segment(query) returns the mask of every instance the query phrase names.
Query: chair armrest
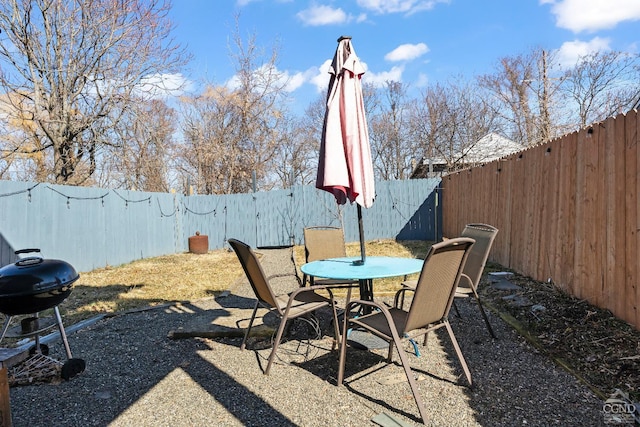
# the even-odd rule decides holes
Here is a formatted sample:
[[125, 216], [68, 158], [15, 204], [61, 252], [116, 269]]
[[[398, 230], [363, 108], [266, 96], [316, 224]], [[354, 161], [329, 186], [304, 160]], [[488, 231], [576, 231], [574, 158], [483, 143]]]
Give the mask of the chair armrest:
[[314, 286], [309, 286], [301, 287], [292, 292], [289, 297], [289, 304], [294, 300], [296, 296], [302, 293], [307, 292], [314, 292], [318, 290], [326, 290], [329, 294], [331, 299], [333, 299], [333, 294], [331, 290], [331, 286], [319, 285], [312, 285]]
[[[391, 332], [393, 340], [400, 343], [400, 337], [396, 326], [392, 316], [387, 306], [383, 304], [372, 301], [364, 300], [353, 300], [348, 303], [344, 313], [349, 313], [353, 308], [355, 306], [359, 305], [364, 306], [368, 306], [373, 307], [379, 309], [385, 318]], [[357, 317], [350, 319], [347, 317], [345, 317], [345, 322], [352, 320], [357, 324], [361, 325], [367, 329], [376, 330], [362, 323], [358, 322]]]
[[382, 311], [386, 311], [388, 314], [388, 308], [383, 304], [368, 300], [355, 299], [350, 301], [345, 308], [345, 312], [347, 312], [347, 313], [356, 306], [368, 306], [380, 309]]
[[[396, 308], [400, 308], [402, 307], [399, 305], [400, 297], [403, 299], [401, 300], [404, 304], [405, 293], [408, 292], [415, 292], [416, 288], [414, 287], [403, 286], [403, 288], [399, 289], [394, 296], [394, 302], [393, 307]], [[416, 283], [417, 285], [417, 280]]]
[[287, 316], [290, 310], [292, 304], [295, 299], [299, 294], [309, 292], [314, 292], [317, 290], [325, 290], [329, 293], [329, 298], [333, 305], [335, 300], [331, 289], [325, 286], [319, 285], [313, 285], [315, 286], [300, 287], [296, 290], [290, 293], [287, 305], [284, 311], [285, 316]]
[[460, 279], [458, 285], [459, 288], [465, 288], [474, 289], [475, 287], [473, 282], [469, 276], [463, 273], [462, 273], [460, 277]]

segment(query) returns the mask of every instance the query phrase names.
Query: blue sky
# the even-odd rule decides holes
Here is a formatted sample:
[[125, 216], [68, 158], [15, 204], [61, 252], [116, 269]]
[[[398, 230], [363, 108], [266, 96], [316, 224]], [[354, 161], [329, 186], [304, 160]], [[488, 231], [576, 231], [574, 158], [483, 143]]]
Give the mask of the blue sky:
[[558, 52], [557, 59], [566, 64], [574, 63], [578, 56], [597, 50], [617, 50], [637, 53], [640, 49], [640, 0], [324, 0], [174, 0], [170, 17], [176, 26], [173, 36], [177, 42], [186, 46], [194, 58], [185, 77], [193, 82], [192, 89], [203, 79], [218, 84], [228, 84], [233, 78], [234, 68], [228, 52], [238, 14], [241, 36], [255, 35], [257, 44], [269, 53], [276, 43], [279, 47], [278, 69], [289, 79], [288, 89], [294, 99], [293, 110], [301, 111], [327, 89], [328, 80], [327, 69], [340, 35], [350, 35], [356, 52], [366, 66], [365, 81], [381, 84], [388, 80], [402, 81], [415, 94], [427, 84], [493, 72], [500, 57], [524, 54], [537, 47]]

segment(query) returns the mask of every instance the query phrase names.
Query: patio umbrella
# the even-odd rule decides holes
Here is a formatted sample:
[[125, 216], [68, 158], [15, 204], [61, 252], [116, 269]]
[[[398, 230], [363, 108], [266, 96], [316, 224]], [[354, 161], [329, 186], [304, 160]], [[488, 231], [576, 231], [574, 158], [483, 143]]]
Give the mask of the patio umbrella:
[[373, 203], [375, 194], [372, 159], [362, 92], [361, 78], [365, 71], [351, 44], [351, 37], [343, 36], [338, 39], [338, 45], [329, 71], [331, 75], [328, 89], [325, 115], [321, 141], [316, 187], [332, 193], [335, 197], [338, 204], [344, 204], [348, 201], [357, 204], [357, 208], [361, 254], [361, 262], [365, 262], [364, 236], [361, 207], [370, 208]]

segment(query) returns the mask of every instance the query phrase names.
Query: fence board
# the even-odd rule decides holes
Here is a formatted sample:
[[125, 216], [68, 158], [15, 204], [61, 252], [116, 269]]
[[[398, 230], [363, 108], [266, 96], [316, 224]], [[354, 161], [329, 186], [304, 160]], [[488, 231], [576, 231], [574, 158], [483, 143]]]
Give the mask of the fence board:
[[640, 287], [638, 283], [640, 279], [640, 266], [638, 261], [640, 256], [640, 199], [637, 195], [640, 191], [640, 157], [638, 139], [640, 132], [640, 122], [635, 114], [627, 114], [625, 122], [625, 143], [624, 148], [625, 170], [625, 199], [624, 203], [626, 215], [625, 222], [625, 286], [626, 293], [624, 300], [626, 305], [623, 318], [633, 324], [640, 325], [640, 311], [637, 306], [640, 299]]
[[[595, 221], [591, 223], [589, 236], [591, 240], [591, 245], [596, 263], [593, 267], [593, 273], [600, 276], [600, 281], [592, 281], [592, 296], [589, 300], [600, 306], [610, 306], [607, 297], [607, 279], [606, 275], [607, 265], [607, 254], [611, 248], [607, 246], [609, 239], [605, 236], [608, 232], [608, 216], [607, 195], [612, 189], [607, 187], [607, 180], [610, 176], [610, 172], [607, 168], [607, 154], [611, 145], [609, 142], [609, 135], [613, 126], [612, 119], [608, 119], [607, 121], [599, 124], [598, 138], [596, 147], [598, 151], [596, 156], [597, 160], [596, 164], [597, 168], [591, 176], [595, 195], [593, 193], [595, 214], [596, 216]], [[605, 235], [598, 238], [598, 234], [602, 232], [605, 229]]]
[[615, 300], [611, 293], [615, 292], [618, 285], [615, 276], [615, 261], [617, 249], [616, 224], [618, 222], [616, 204], [616, 184], [617, 184], [615, 131], [616, 129], [616, 122], [611, 118], [604, 122], [602, 135], [605, 139], [604, 144], [599, 144], [602, 148], [603, 152], [601, 163], [603, 168], [602, 173], [604, 184], [604, 190], [603, 197], [604, 207], [602, 227], [605, 227], [604, 246], [599, 254], [602, 260], [603, 266], [603, 273], [604, 279], [601, 284], [602, 288], [598, 291], [601, 297], [600, 305], [609, 306]]
[[575, 263], [576, 195], [576, 176], [577, 170], [576, 165], [578, 137], [577, 133], [572, 133], [563, 140], [557, 142], [560, 156], [558, 160], [559, 168], [558, 190], [557, 231], [556, 243], [558, 250], [552, 274], [553, 281], [562, 289], [569, 292], [573, 292]]
[[501, 164], [500, 171], [498, 175], [498, 183], [496, 192], [494, 196], [495, 203], [499, 206], [498, 214], [495, 221], [492, 225], [500, 224], [500, 229], [496, 238], [494, 244], [498, 249], [496, 252], [496, 261], [501, 264], [507, 267], [511, 265], [510, 251], [511, 243], [511, 233], [512, 223], [509, 219], [511, 216], [510, 208], [513, 195], [512, 189], [513, 177], [513, 172], [517, 157], [511, 157], [509, 161], [505, 161]]
[[551, 280], [552, 270], [551, 266], [556, 255], [556, 251], [558, 247], [557, 236], [557, 217], [558, 171], [556, 158], [560, 155], [556, 143], [550, 143], [544, 153], [542, 164], [540, 182], [541, 197], [540, 234], [539, 242], [541, 246], [539, 250], [538, 263], [539, 269], [536, 277], [544, 277]]
[[577, 272], [580, 282], [584, 284], [579, 288], [579, 296], [591, 301], [596, 301], [598, 287], [596, 281], [589, 279], [602, 273], [596, 267], [599, 263], [598, 254], [593, 240], [595, 223], [602, 226], [602, 222], [598, 221], [597, 210], [597, 199], [598, 186], [596, 181], [598, 165], [598, 157], [599, 127], [596, 126], [591, 135], [584, 138], [579, 138], [578, 144], [579, 162], [577, 183], [578, 189], [576, 218], [577, 232], [576, 259], [580, 264], [576, 265]]
[[613, 158], [608, 160], [608, 165], [613, 168], [606, 174], [613, 177], [613, 187], [610, 191], [613, 195], [613, 199], [609, 206], [612, 218], [612, 236], [604, 249], [608, 256], [607, 275], [608, 273], [607, 291], [606, 295], [608, 299], [606, 306], [616, 306], [613, 311], [621, 314], [622, 318], [627, 318], [627, 285], [625, 281], [625, 269], [617, 266], [624, 265], [626, 246], [626, 236], [625, 225], [626, 221], [625, 196], [626, 167], [625, 163], [625, 116], [620, 116], [612, 120], [613, 130], [608, 139], [608, 144], [612, 145], [611, 153]]
[[[527, 258], [529, 266], [527, 274], [533, 277], [540, 277], [540, 258], [541, 246], [544, 242], [541, 241], [541, 216], [542, 212], [545, 208], [542, 197], [542, 190], [543, 184], [547, 179], [542, 173], [543, 170], [542, 165], [544, 161], [544, 146], [538, 146], [531, 149], [531, 156], [533, 156], [533, 161], [527, 162], [528, 168], [528, 172], [525, 178], [527, 191], [526, 202], [526, 211], [530, 216], [529, 220], [524, 225], [529, 229], [527, 249]], [[531, 167], [536, 163], [538, 167]]]
[[[511, 244], [510, 259], [521, 261], [524, 259], [524, 242], [527, 236], [524, 226], [525, 206], [526, 199], [523, 194], [524, 192], [525, 179], [524, 165], [530, 153], [526, 151], [518, 162], [514, 170], [513, 179], [513, 195], [510, 208], [510, 215], [513, 220], [513, 224], [511, 228], [511, 234], [510, 238]], [[524, 263], [522, 266], [524, 274], [528, 274], [526, 270], [527, 267]], [[513, 263], [508, 266], [513, 269]]]

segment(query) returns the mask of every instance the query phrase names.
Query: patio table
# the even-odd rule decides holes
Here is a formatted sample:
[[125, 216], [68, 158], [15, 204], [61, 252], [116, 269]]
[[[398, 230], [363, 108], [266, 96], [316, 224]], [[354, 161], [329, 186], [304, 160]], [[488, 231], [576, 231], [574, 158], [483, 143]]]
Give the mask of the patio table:
[[359, 257], [351, 257], [333, 258], [322, 260], [312, 261], [301, 266], [301, 271], [310, 276], [329, 279], [352, 280], [359, 280], [360, 299], [373, 301], [373, 279], [403, 276], [420, 272], [425, 260], [410, 258], [398, 257], [368, 256], [363, 264]]

